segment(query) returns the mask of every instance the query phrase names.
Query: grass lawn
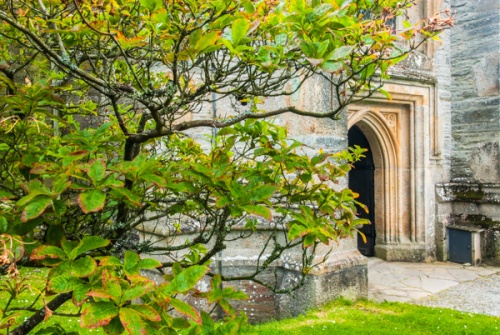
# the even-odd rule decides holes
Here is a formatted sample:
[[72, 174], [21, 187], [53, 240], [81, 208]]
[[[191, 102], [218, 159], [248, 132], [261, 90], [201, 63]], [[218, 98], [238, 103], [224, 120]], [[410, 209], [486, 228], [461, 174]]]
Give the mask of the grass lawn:
[[296, 318], [262, 324], [250, 327], [247, 334], [271, 335], [326, 334], [370, 335], [405, 334], [415, 335], [420, 334], [470, 334], [491, 335], [500, 334], [500, 318], [460, 312], [448, 309], [423, 307], [410, 304], [398, 303], [377, 303], [366, 301], [351, 302], [344, 300], [338, 300], [327, 305], [322, 308], [308, 312], [307, 314]]
[[[399, 303], [377, 303], [366, 301], [351, 302], [347, 300], [338, 300], [319, 309], [313, 310], [304, 315], [295, 318], [248, 327], [246, 335], [266, 335], [331, 334], [366, 335], [409, 334], [413, 335], [422, 334], [470, 334], [491, 335], [500, 334], [500, 318], [460, 312], [441, 308], [431, 308]], [[48, 321], [41, 324], [31, 333], [35, 334], [42, 329], [46, 330], [38, 334], [105, 334], [100, 330], [90, 330], [80, 328], [78, 317], [72, 317], [52, 316]], [[30, 276], [30, 280], [26, 282], [32, 288], [24, 290], [15, 302], [10, 306], [27, 306], [37, 295], [37, 290], [43, 289], [44, 285], [42, 277], [46, 270], [23, 268], [20, 272], [25, 276]], [[77, 309], [69, 301], [56, 311], [62, 313], [78, 313]], [[0, 291], [0, 313], [4, 308], [9, 296], [2, 285]], [[18, 320], [22, 320], [31, 314], [24, 311], [18, 316]], [[43, 306], [43, 301], [37, 301], [34, 307], [39, 308]], [[0, 277], [0, 285], [4, 284], [5, 277]], [[0, 334], [5, 334], [5, 330], [0, 328]]]
[[[79, 324], [79, 317], [73, 317], [58, 316], [54, 315], [47, 320], [36, 327], [30, 334], [35, 334], [37, 333], [50, 335], [66, 334], [70, 335], [77, 334], [105, 334], [101, 329], [96, 330], [82, 329]], [[24, 289], [20, 295], [11, 303], [10, 307], [24, 307], [29, 306], [38, 295], [38, 292], [46, 286], [42, 276], [46, 274], [47, 269], [32, 268], [27, 267], [19, 269], [23, 278], [30, 278], [22, 282]], [[1, 314], [10, 296], [6, 290], [5, 281], [6, 276], [0, 276], [0, 312]], [[68, 301], [57, 310], [56, 313], [63, 313], [74, 314], [78, 312], [72, 302]], [[16, 318], [19, 322], [33, 314], [32, 312], [19, 312]], [[33, 307], [37, 309], [43, 307], [43, 301], [38, 298]], [[2, 335], [6, 333], [6, 329], [0, 329]], [[14, 330], [11, 327], [10, 331]], [[2, 318], [0, 314], [0, 321]]]

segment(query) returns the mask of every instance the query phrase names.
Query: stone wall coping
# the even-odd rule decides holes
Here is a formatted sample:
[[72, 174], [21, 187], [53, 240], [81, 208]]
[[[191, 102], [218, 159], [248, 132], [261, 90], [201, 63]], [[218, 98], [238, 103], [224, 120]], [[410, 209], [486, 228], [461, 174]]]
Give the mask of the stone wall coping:
[[485, 229], [475, 227], [460, 225], [453, 224], [448, 226], [447, 227], [447, 228], [452, 229], [467, 231], [472, 232], [477, 232], [479, 233], [485, 231]]

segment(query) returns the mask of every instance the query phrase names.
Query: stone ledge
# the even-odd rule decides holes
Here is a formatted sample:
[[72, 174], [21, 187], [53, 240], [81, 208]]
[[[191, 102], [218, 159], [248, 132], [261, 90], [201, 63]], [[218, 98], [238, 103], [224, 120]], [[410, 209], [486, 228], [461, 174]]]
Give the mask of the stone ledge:
[[434, 253], [431, 246], [427, 246], [423, 244], [403, 243], [398, 244], [375, 244], [375, 256], [384, 260], [394, 262], [425, 262], [433, 260], [434, 256]]
[[465, 181], [461, 182], [441, 183], [436, 184], [436, 194], [438, 202], [442, 203], [449, 202], [470, 202], [477, 203], [500, 204], [500, 183], [481, 183]]

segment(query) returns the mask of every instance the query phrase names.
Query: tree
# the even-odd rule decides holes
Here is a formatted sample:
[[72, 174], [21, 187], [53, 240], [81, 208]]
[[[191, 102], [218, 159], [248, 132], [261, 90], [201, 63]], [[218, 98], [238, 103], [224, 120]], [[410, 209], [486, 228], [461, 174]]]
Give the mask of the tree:
[[[0, 4], [0, 84], [4, 93], [0, 98], [0, 228], [3, 253], [1, 261], [11, 276], [12, 284], [21, 282], [15, 265], [28, 259], [40, 266], [49, 267], [46, 290], [40, 295], [58, 294], [19, 326], [9, 306], [20, 290], [12, 290], [11, 299], [3, 309], [3, 325], [15, 334], [25, 334], [69, 299], [81, 309], [81, 326], [90, 328], [103, 327], [108, 334], [204, 332], [235, 332], [245, 319], [235, 313], [226, 299], [241, 299], [244, 295], [229, 288], [220, 289], [219, 281], [242, 278], [224, 278], [210, 270], [210, 259], [225, 246], [227, 238], [249, 238], [259, 224], [259, 217], [274, 223], [265, 248], [271, 256], [258, 260], [254, 273], [244, 277], [254, 280], [288, 249], [299, 246], [304, 251], [302, 274], [309, 272], [316, 246], [352, 234], [363, 220], [356, 218], [356, 195], [348, 189], [337, 190], [330, 186], [345, 175], [362, 150], [310, 157], [300, 152], [302, 144], [286, 138], [286, 130], [262, 119], [286, 113], [315, 117], [336, 118], [348, 104], [359, 101], [381, 89], [390, 67], [453, 22], [436, 17], [413, 25], [405, 21], [405, 31], [395, 33], [387, 23], [403, 13], [414, 1], [379, 0], [269, 1], [231, 0], [190, 1], [132, 0], [73, 1], [65, 0], [12, 0]], [[263, 111], [261, 101], [265, 98], [293, 94], [300, 86], [287, 91], [286, 84], [293, 79], [303, 83], [312, 76], [320, 76], [334, 87], [336, 104], [330, 111], [314, 112], [288, 107]], [[228, 316], [225, 323], [214, 324], [207, 313], [201, 312], [176, 296], [190, 292], [223, 308]], [[135, 244], [133, 230], [160, 221], [172, 243], [160, 248], [147, 241]], [[245, 105], [228, 117], [211, 119], [191, 118], [209, 107], [215, 99]], [[208, 153], [186, 135], [186, 131], [204, 127], [220, 129]], [[166, 282], [158, 285], [141, 274], [142, 269], [164, 270]], [[212, 289], [202, 294], [194, 286], [205, 274], [212, 277]], [[171, 263], [139, 258], [142, 253], [167, 255]], [[174, 237], [191, 228], [192, 239], [174, 243]], [[185, 315], [189, 322], [166, 313], [172, 308]], [[142, 303], [129, 303], [140, 298]]]

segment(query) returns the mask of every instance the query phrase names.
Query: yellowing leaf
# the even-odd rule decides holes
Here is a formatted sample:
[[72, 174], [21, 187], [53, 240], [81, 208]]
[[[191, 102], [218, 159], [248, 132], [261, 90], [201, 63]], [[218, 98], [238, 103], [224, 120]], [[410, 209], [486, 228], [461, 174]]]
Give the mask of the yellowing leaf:
[[218, 40], [221, 33], [220, 31], [213, 31], [204, 35], [196, 42], [195, 49], [198, 52], [203, 52], [203, 51], [211, 46], [215, 45], [217, 40]]

